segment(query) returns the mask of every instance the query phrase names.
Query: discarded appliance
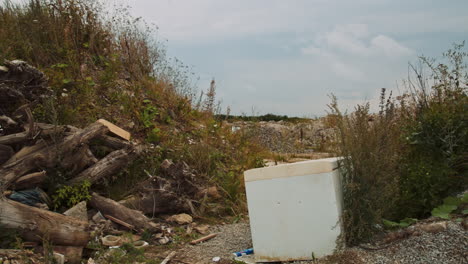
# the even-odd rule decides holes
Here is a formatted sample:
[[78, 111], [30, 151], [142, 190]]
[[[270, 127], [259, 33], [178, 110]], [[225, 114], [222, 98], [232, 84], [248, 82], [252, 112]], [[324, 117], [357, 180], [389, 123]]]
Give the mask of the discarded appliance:
[[332, 254], [337, 246], [337, 241], [341, 232], [342, 192], [337, 162], [337, 158], [324, 159], [307, 161], [249, 170], [244, 173], [251, 230], [256, 262], [270, 262], [300, 260], [308, 260]]

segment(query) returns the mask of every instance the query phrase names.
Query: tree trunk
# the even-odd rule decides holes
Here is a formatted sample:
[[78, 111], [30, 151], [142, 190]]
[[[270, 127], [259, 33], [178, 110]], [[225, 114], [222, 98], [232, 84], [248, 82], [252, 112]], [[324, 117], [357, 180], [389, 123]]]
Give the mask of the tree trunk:
[[29, 241], [43, 242], [45, 238], [51, 243], [56, 245], [73, 246], [85, 246], [90, 239], [90, 235], [88, 231], [89, 226], [86, 222], [60, 214], [44, 210], [26, 205], [10, 200], [4, 198], [0, 198], [0, 226], [7, 228], [15, 229], [20, 231], [22, 237]]
[[147, 229], [150, 230], [154, 230], [158, 228], [158, 225], [150, 221], [144, 214], [139, 211], [133, 210], [126, 207], [113, 200], [103, 197], [95, 193], [93, 193], [90, 201], [90, 205], [101, 212], [103, 214], [109, 215], [114, 217], [134, 226], [134, 227], [140, 231]]

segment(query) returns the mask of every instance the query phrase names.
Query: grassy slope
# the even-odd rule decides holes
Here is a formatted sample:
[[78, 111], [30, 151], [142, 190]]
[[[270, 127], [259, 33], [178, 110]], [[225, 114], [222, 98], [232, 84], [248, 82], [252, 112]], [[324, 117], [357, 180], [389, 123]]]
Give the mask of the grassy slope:
[[35, 118], [42, 121], [61, 124], [70, 124], [82, 127], [99, 118], [104, 118], [130, 131], [136, 141], [152, 144], [156, 147], [107, 184], [105, 189], [111, 197], [120, 198], [132, 191], [127, 189], [146, 176], [145, 171], [157, 175], [160, 162], [166, 158], [185, 161], [207, 182], [218, 184], [225, 193], [225, 201], [217, 201], [230, 213], [243, 211], [245, 207], [241, 177], [244, 170], [261, 164], [263, 151], [246, 136], [240, 133], [234, 134], [208, 111], [202, 111], [203, 107], [194, 107], [194, 90], [191, 85], [187, 68], [180, 64], [175, 65], [168, 62], [163, 46], [153, 39], [154, 33], [149, 26], [137, 19], [132, 18], [125, 9], [118, 9], [113, 13], [106, 12], [96, 1], [40, 0], [17, 6], [4, 1], [0, 6], [0, 61], [18, 59], [26, 61], [46, 73], [55, 96], [34, 107]]

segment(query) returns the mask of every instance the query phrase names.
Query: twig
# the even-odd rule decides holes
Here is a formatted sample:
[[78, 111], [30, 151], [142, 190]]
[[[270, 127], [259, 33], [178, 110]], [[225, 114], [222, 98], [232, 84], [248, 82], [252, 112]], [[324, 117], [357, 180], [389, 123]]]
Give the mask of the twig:
[[176, 252], [177, 251], [172, 251], [161, 263], [161, 264], [165, 264], [169, 263], [171, 259], [175, 256]]

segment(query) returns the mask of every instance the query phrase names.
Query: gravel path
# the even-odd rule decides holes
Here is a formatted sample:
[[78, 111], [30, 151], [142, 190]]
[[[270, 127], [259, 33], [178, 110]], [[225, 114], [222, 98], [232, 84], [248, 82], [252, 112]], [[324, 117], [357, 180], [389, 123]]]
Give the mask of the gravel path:
[[217, 263], [229, 263], [233, 256], [232, 253], [253, 247], [252, 246], [250, 230], [248, 223], [239, 223], [235, 224], [232, 224], [216, 226], [210, 228], [210, 233], [219, 233], [216, 237], [203, 243], [196, 245], [187, 245], [182, 251], [181, 255], [186, 259], [193, 260], [189, 263], [214, 263], [212, 261], [213, 257], [221, 257], [222, 261]]
[[[315, 262], [307, 261], [293, 262], [297, 264], [329, 264], [333, 263], [346, 264], [364, 264], [368, 263], [379, 264], [417, 264], [421, 263], [442, 264], [463, 264], [468, 263], [468, 231], [464, 229], [460, 223], [449, 221], [446, 230], [436, 233], [431, 233], [423, 232], [418, 235], [414, 235], [407, 238], [395, 241], [382, 249], [374, 250], [370, 250], [359, 248], [351, 248]], [[195, 246], [187, 245], [182, 251], [183, 258], [189, 260], [190, 263], [209, 263], [214, 264], [212, 257], [221, 257], [222, 260], [217, 263], [231, 263], [233, 252], [245, 249], [252, 247], [250, 231], [248, 223], [239, 223], [212, 227], [209, 231], [218, 233], [218, 236], [204, 243]]]

